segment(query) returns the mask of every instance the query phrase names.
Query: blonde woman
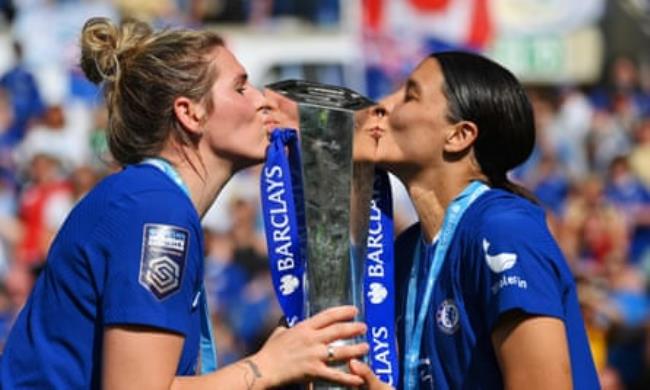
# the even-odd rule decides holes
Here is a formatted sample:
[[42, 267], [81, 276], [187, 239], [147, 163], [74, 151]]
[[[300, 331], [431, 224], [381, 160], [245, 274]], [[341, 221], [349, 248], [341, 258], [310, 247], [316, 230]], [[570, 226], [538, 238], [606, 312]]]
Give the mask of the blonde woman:
[[[326, 362], [359, 356], [367, 352], [367, 344], [331, 348], [332, 340], [357, 336], [365, 332], [365, 325], [351, 322], [356, 310], [346, 306], [328, 310], [290, 329], [279, 328], [257, 354], [210, 373], [214, 357], [209, 344], [209, 328], [204, 321], [203, 266], [203, 241], [200, 219], [235, 172], [263, 161], [268, 140], [264, 129], [264, 96], [247, 82], [246, 72], [216, 34], [206, 31], [170, 30], [155, 32], [146, 24], [132, 20], [117, 26], [102, 17], [88, 20], [81, 34], [81, 65], [89, 80], [102, 85], [109, 112], [108, 141], [113, 158], [125, 168], [102, 181], [76, 206], [55, 239], [48, 256], [47, 265], [9, 337], [0, 366], [1, 388], [72, 389], [90, 388], [121, 389], [261, 389], [320, 377], [354, 387], [362, 382], [359, 377], [330, 368]], [[207, 348], [198, 350], [202, 340]]]

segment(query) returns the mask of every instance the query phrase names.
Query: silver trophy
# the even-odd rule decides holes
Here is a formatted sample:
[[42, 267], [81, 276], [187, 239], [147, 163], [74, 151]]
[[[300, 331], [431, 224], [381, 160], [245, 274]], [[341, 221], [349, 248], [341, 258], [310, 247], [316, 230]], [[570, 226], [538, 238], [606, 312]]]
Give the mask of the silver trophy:
[[[374, 104], [372, 101], [349, 89], [304, 81], [288, 80], [266, 86], [296, 103], [299, 117], [300, 138], [307, 232], [307, 257], [306, 314], [311, 316], [329, 307], [354, 304], [363, 313], [362, 295], [364, 264], [370, 207], [373, 187], [374, 167], [373, 161], [352, 155], [355, 148], [355, 113]], [[340, 385], [318, 382], [314, 384], [314, 389], [344, 389]], [[351, 339], [339, 343], [353, 343]], [[346, 369], [346, 364], [341, 364], [341, 369]]]

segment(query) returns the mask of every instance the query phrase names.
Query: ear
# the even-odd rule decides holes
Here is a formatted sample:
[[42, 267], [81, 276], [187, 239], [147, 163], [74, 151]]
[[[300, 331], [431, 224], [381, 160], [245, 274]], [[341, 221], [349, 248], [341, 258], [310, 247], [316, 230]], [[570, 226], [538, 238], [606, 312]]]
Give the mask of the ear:
[[202, 125], [206, 114], [206, 110], [201, 104], [197, 103], [186, 97], [181, 96], [175, 99], [173, 105], [175, 115], [178, 120], [187, 131], [195, 135], [201, 135], [203, 131]]
[[464, 151], [473, 145], [478, 136], [478, 128], [475, 123], [468, 121], [461, 121], [451, 126], [452, 127], [445, 139], [444, 151], [451, 153], [456, 153]]

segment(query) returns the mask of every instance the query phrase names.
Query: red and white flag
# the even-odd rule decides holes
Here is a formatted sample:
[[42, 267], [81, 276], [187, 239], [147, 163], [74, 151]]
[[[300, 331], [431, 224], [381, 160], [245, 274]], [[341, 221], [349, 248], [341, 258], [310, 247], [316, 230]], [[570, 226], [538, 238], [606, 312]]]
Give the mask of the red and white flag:
[[493, 27], [491, 21], [488, 0], [363, 0], [365, 31], [382, 35], [387, 34], [398, 38], [407, 37], [433, 38], [457, 46], [478, 49], [484, 48], [491, 38]]

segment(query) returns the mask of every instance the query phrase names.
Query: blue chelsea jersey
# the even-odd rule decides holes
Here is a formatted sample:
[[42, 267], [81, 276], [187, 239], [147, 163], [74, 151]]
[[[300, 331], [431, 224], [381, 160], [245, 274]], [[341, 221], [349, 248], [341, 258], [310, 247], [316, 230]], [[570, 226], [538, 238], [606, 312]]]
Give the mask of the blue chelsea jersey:
[[[544, 211], [527, 200], [500, 189], [492, 189], [483, 194], [468, 208], [455, 233], [435, 285], [426, 320], [420, 355], [419, 372], [419, 389], [490, 389], [503, 388], [503, 381], [491, 340], [491, 334], [500, 316], [511, 310], [520, 310], [529, 314], [559, 318], [564, 322], [568, 341], [574, 389], [598, 389], [599, 385], [578, 302], [574, 280], [561, 252], [547, 228]], [[400, 346], [404, 344], [404, 317], [410, 268], [418, 244], [422, 255], [416, 307], [420, 306], [429, 264], [428, 257], [436, 246], [423, 243], [419, 225], [415, 225], [400, 236], [396, 244], [397, 327]], [[403, 347], [400, 362], [405, 357]]]
[[135, 165], [108, 177], [95, 187], [72, 211], [52, 244], [45, 267], [17, 320], [8, 339], [0, 365], [0, 388], [66, 389], [99, 388], [101, 384], [101, 364], [103, 333], [106, 327], [124, 325], [147, 326], [183, 335], [185, 340], [176, 375], [194, 375], [199, 351], [200, 320], [199, 299], [203, 275], [203, 242], [199, 217], [187, 195], [161, 171], [151, 165]]

